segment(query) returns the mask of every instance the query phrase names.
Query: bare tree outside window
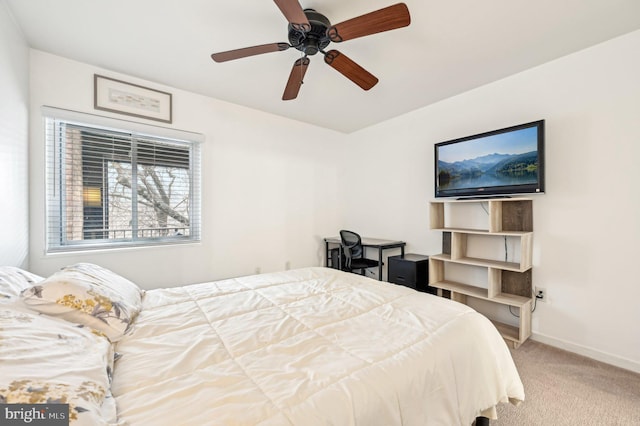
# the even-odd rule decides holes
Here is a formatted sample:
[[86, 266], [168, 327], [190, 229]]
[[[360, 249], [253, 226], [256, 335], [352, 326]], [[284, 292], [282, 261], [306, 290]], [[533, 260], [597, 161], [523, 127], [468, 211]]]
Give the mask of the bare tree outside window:
[[[138, 167], [137, 205], [138, 227], [139, 237], [165, 236], [176, 235], [189, 235], [189, 190], [190, 186], [188, 170], [183, 168], [143, 165]], [[133, 207], [131, 163], [113, 162], [108, 162], [108, 173], [109, 229], [121, 231], [132, 233]]]

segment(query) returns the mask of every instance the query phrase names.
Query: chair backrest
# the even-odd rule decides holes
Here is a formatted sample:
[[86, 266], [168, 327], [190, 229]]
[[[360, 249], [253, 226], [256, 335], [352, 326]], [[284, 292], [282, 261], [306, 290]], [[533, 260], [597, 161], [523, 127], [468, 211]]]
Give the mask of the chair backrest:
[[345, 230], [341, 230], [340, 235], [343, 247], [347, 261], [348, 266], [351, 258], [361, 258], [363, 254], [363, 250], [361, 242], [361, 237], [356, 233], [352, 231]]

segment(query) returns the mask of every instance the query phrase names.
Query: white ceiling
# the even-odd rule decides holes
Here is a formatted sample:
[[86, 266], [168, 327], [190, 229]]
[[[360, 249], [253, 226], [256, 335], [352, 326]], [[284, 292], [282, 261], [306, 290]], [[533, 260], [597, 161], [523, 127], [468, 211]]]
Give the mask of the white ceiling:
[[[224, 63], [214, 63], [210, 53], [268, 43], [287, 42], [287, 21], [272, 0], [239, 1], [235, 0], [4, 0], [33, 48], [133, 76], [347, 133], [405, 113], [640, 28], [640, 0], [406, 0], [413, 21], [409, 27], [330, 45], [355, 61], [381, 80], [371, 91], [364, 91], [324, 63], [322, 55], [313, 56], [298, 98], [284, 103], [281, 97], [293, 63], [301, 54], [295, 49], [251, 57]], [[391, 5], [396, 0], [301, 0], [302, 7], [315, 9], [329, 18], [333, 24]]]

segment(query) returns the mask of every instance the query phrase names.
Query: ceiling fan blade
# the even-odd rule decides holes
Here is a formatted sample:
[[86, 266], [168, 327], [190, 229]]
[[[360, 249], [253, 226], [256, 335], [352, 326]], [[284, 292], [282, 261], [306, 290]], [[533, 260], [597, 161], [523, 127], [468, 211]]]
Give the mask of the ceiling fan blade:
[[335, 25], [327, 29], [327, 36], [334, 42], [340, 42], [395, 29], [408, 26], [411, 20], [408, 8], [405, 3], [399, 3], [394, 5], [363, 15], [348, 20]]
[[212, 59], [216, 62], [223, 62], [242, 58], [250, 56], [273, 52], [286, 50], [291, 46], [287, 43], [270, 43], [272, 44], [267, 44], [232, 50], [223, 52], [215, 53], [211, 55]]
[[309, 65], [311, 61], [306, 56], [295, 61], [292, 69], [286, 86], [283, 95], [282, 100], [291, 100], [296, 98], [299, 92], [300, 88], [303, 83], [304, 76]]
[[305, 14], [303, 9], [297, 0], [274, 0], [274, 1], [284, 16], [295, 30], [305, 33], [311, 31], [311, 26]]
[[331, 50], [325, 54], [325, 62], [339, 72], [359, 86], [364, 90], [368, 90], [377, 84], [379, 80], [374, 76], [352, 60], [345, 55], [335, 50]]

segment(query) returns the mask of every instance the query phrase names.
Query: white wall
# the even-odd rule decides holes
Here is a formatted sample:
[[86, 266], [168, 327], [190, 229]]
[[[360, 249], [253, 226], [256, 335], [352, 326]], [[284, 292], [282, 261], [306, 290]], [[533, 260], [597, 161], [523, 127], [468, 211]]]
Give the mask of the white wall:
[[408, 252], [431, 254], [440, 252], [441, 233], [428, 231], [428, 200], [433, 197], [433, 145], [438, 142], [539, 119], [546, 119], [546, 194], [534, 196], [534, 285], [546, 288], [549, 302], [538, 306], [533, 316], [533, 332], [536, 339], [640, 372], [640, 278], [637, 246], [640, 236], [640, 88], [640, 30], [361, 131], [351, 136], [349, 156], [362, 160], [355, 170], [342, 170], [341, 179], [354, 180], [366, 175], [367, 189], [343, 197], [347, 226], [360, 230], [362, 234], [405, 239], [408, 243]]
[[[335, 132], [219, 101], [69, 60], [39, 51], [31, 50], [31, 223], [30, 265], [33, 272], [48, 275], [64, 265], [79, 261], [95, 262], [120, 273], [147, 288], [178, 285], [228, 277], [252, 274], [259, 268], [263, 272], [282, 270], [289, 264], [291, 268], [320, 265], [323, 258], [321, 236], [336, 234], [338, 216], [336, 188], [337, 166], [334, 156], [345, 136]], [[41, 109], [42, 105], [127, 119], [131, 117], [93, 111], [93, 73], [105, 75], [173, 93], [173, 123], [170, 127], [205, 134], [206, 140], [202, 147], [202, 243], [143, 249], [45, 255], [44, 138]]]
[[21, 33], [9, 12], [6, 3], [2, 0], [0, 4], [0, 198], [2, 205], [0, 209], [0, 265], [9, 265], [28, 268], [28, 243], [29, 235], [28, 222], [29, 212], [28, 207], [28, 113], [29, 91], [29, 49]]

